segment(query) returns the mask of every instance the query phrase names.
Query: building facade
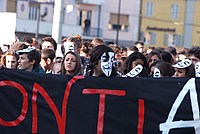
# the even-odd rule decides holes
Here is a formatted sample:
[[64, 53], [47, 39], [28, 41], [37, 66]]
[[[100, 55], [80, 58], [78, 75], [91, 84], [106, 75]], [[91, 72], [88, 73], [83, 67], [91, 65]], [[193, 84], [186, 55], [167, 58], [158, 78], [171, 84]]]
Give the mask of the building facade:
[[[105, 40], [116, 42], [117, 39], [121, 45], [130, 45], [138, 40], [139, 26], [140, 1], [134, 0], [64, 0], [64, 4], [62, 8], [63, 13], [62, 26], [62, 37], [68, 37], [77, 34], [81, 34], [84, 39], [92, 39], [95, 37], [99, 37]], [[40, 4], [37, 0], [19, 0], [15, 1], [11, 0], [3, 0], [6, 8], [2, 11], [9, 11], [17, 13], [17, 17], [16, 34], [20, 36], [28, 35], [33, 36], [37, 33], [39, 37], [47, 36], [51, 36], [52, 30], [53, 17], [55, 1], [53, 0], [40, 0]], [[118, 31], [118, 37], [116, 36]]]
[[[147, 47], [149, 45], [159, 47], [174, 46], [178, 48], [183, 47], [189, 48], [192, 46], [200, 44], [200, 21], [199, 19], [200, 1], [186, 0], [121, 0], [64, 0], [63, 6], [61, 7], [63, 12], [62, 27], [62, 37], [68, 37], [77, 34], [82, 35], [84, 39], [90, 40], [95, 37], [99, 37], [107, 41], [119, 42], [119, 44], [128, 46], [139, 40], [144, 41]], [[39, 4], [37, 0], [19, 0], [15, 1], [11, 0], [1, 0], [0, 4], [1, 5], [0, 11], [16, 12], [17, 16], [16, 35], [21, 36], [28, 35], [35, 36], [37, 32], [39, 37], [47, 36], [51, 36], [52, 32], [53, 17], [54, 11], [55, 0], [40, 0]]]
[[183, 46], [184, 26], [183, 24], [185, 19], [185, 13], [184, 15], [185, 9], [185, 1], [169, 0], [171, 1], [165, 0], [143, 0], [142, 5], [142, 9], [141, 30], [140, 39], [144, 41], [146, 45], [151, 45], [159, 47], [172, 46], [181, 47]]
[[144, 41], [147, 46], [150, 45], [159, 47], [174, 46], [178, 48], [182, 47], [189, 48], [195, 45], [199, 45], [200, 43], [200, 26], [199, 16], [200, 6], [200, 1], [198, 0], [196, 1], [190, 0], [144, 0], [142, 1], [141, 30], [140, 39]]
[[193, 18], [193, 22], [191, 26], [193, 27], [192, 30], [192, 45], [196, 46], [200, 46], [200, 21], [199, 17], [200, 19], [200, 13], [199, 15], [200, 9], [200, 2], [199, 0], [197, 1], [191, 1], [195, 3], [191, 3], [195, 6], [193, 6], [194, 8], [193, 7], [194, 11], [193, 9], [193, 15], [191, 14], [189, 15], [192, 15], [194, 19]]

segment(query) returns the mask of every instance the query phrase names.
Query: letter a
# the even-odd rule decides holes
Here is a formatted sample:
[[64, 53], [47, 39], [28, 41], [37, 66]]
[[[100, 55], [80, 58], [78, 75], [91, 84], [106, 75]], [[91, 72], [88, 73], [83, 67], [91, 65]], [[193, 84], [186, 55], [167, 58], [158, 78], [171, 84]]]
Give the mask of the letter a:
[[[200, 134], [200, 125], [199, 112], [199, 108], [197, 96], [195, 81], [195, 78], [191, 78], [185, 85], [179, 94], [173, 105], [171, 110], [165, 123], [161, 123], [160, 126], [160, 131], [163, 131], [162, 134], [168, 134], [170, 130], [170, 129], [179, 128], [194, 127], [195, 132], [196, 134]], [[191, 105], [192, 106], [193, 118], [195, 120], [187, 121], [173, 121], [174, 117], [184, 98], [188, 92], [190, 93]]]

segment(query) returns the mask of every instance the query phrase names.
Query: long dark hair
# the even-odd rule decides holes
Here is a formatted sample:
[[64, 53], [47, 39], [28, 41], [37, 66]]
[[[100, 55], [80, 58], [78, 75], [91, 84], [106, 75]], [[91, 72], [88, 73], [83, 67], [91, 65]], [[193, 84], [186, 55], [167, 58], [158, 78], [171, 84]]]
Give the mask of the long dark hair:
[[[92, 75], [94, 71], [94, 67], [99, 63], [97, 62], [101, 59], [101, 55], [102, 56], [104, 52], [112, 52], [114, 53], [113, 49], [105, 45], [99, 45], [95, 47], [91, 50], [90, 57], [90, 59], [88, 69], [89, 71], [90, 69], [89, 76], [93, 76]], [[112, 76], [116, 74], [116, 70], [113, 66], [112, 69], [111, 77]]]
[[144, 62], [143, 69], [143, 70], [140, 75], [142, 77], [147, 76], [147, 72], [146, 68], [147, 66], [147, 62], [146, 58], [142, 53], [138, 52], [133, 52], [132, 54], [128, 56], [126, 60], [124, 61], [123, 66], [123, 72], [122, 72], [124, 75], [131, 71], [132, 69], [132, 62], [138, 60], [136, 59], [140, 59]]
[[65, 54], [61, 63], [61, 74], [65, 75], [66, 73], [65, 64], [64, 66], [65, 57], [69, 54], [71, 54], [75, 56], [76, 58], [76, 66], [74, 70], [72, 75], [74, 76], [79, 74], [80, 72], [81, 74], [81, 59], [79, 55], [71, 51], [70, 51]]

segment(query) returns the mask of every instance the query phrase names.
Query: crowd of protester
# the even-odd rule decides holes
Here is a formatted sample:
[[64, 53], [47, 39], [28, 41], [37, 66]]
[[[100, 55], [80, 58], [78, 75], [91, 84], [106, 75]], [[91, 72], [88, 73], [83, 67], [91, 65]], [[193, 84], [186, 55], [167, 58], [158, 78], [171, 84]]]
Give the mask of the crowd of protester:
[[75, 76], [79, 75], [88, 76], [100, 76], [109, 77], [113, 76], [122, 77], [198, 77], [200, 73], [200, 47], [196, 46], [191, 48], [183, 48], [177, 49], [172, 46], [168, 46], [165, 48], [160, 48], [152, 47], [144, 48], [144, 42], [138, 41], [129, 47], [122, 46], [115, 44], [111, 42], [106, 42], [99, 38], [95, 38], [91, 41], [84, 41], [80, 35], [76, 35], [71, 37], [65, 38], [62, 41], [60, 45], [51, 37], [43, 37], [40, 43], [35, 39], [27, 36], [20, 41], [18, 40], [11, 45], [1, 45], [0, 54], [1, 58], [1, 62], [0, 67], [8, 68], [12, 70], [15, 69], [27, 71], [32, 72], [53, 74], [60, 75], [68, 75]]

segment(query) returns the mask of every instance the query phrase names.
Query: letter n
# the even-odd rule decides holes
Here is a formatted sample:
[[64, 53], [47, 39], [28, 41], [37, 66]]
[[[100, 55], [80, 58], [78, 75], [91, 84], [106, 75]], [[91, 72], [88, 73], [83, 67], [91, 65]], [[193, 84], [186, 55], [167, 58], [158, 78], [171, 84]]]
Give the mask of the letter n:
[[37, 125], [38, 125], [37, 121], [38, 117], [37, 108], [37, 92], [41, 93], [40, 94], [45, 100], [53, 112], [55, 116], [57, 123], [59, 131], [60, 134], [65, 134], [66, 120], [67, 117], [66, 112], [67, 105], [68, 101], [68, 97], [70, 93], [71, 87], [77, 80], [85, 78], [81, 76], [77, 77], [73, 77], [68, 83], [66, 87], [65, 94], [64, 92], [64, 97], [62, 105], [62, 114], [61, 116], [55, 104], [51, 98], [45, 90], [39, 84], [35, 83], [34, 84], [33, 88], [32, 105], [33, 118], [32, 121], [32, 133], [37, 133]]

